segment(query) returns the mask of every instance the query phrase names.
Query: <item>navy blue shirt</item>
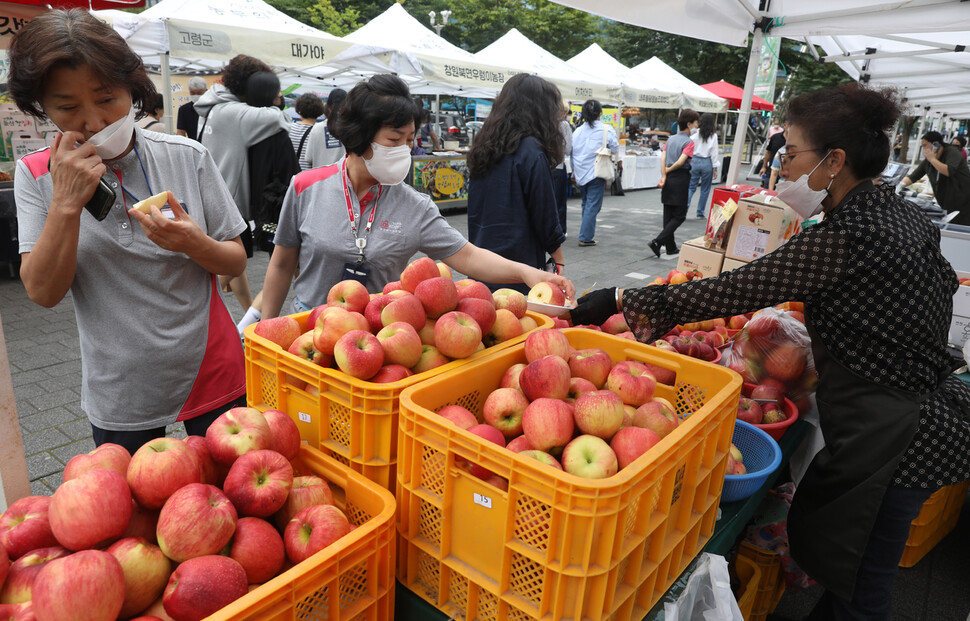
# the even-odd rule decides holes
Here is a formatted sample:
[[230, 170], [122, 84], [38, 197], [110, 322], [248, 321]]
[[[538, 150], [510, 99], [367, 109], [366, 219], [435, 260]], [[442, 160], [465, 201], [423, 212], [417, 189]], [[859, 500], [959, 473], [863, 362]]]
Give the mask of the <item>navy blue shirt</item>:
[[[560, 226], [552, 178], [552, 169], [537, 140], [528, 136], [522, 141], [514, 154], [505, 156], [485, 176], [470, 179], [468, 195], [468, 239], [477, 246], [490, 250], [508, 259], [541, 269], [545, 268], [546, 256], [560, 247], [566, 237]], [[527, 285], [499, 285], [492, 288], [507, 286], [528, 293]]]

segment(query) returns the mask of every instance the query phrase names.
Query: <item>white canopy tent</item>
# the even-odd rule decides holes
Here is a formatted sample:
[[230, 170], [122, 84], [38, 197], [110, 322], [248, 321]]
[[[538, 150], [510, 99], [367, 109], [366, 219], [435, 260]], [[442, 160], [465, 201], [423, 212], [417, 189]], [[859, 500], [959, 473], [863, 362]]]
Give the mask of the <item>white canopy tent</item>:
[[626, 98], [624, 103], [629, 106], [670, 109], [681, 107], [681, 93], [667, 85], [656, 83], [634, 72], [611, 56], [597, 44], [594, 43], [566, 62], [570, 66], [585, 73], [600, 76], [599, 79], [621, 85], [624, 89]]
[[[622, 0], [608, 4], [597, 0], [552, 0], [557, 3], [616, 20], [658, 30], [731, 45], [745, 46], [749, 33], [753, 35], [739, 123], [747, 125], [755, 74], [762, 50], [764, 33], [801, 40], [811, 44], [820, 43], [819, 37], [830, 37], [836, 41], [853, 36], [872, 36], [899, 42], [899, 38], [923, 38], [936, 44], [945, 40], [938, 33], [952, 33], [965, 43], [970, 39], [970, 3], [953, 0], [818, 0], [812, 2], [797, 2], [778, 0]], [[734, 147], [727, 181], [736, 182], [744, 137], [737, 137]], [[893, 81], [897, 87], [905, 88], [909, 85], [903, 76]], [[948, 85], [960, 85], [964, 81], [948, 79]], [[852, 48], [843, 44], [845, 51]]]
[[624, 100], [622, 90], [619, 84], [604, 84], [595, 76], [576, 69], [529, 39], [514, 27], [504, 35], [482, 50], [475, 54], [476, 59], [493, 64], [510, 66], [522, 72], [536, 74], [556, 84], [566, 100], [585, 100], [591, 98], [610, 103], [619, 104]]
[[727, 101], [711, 93], [699, 85], [690, 80], [655, 56], [632, 68], [633, 72], [646, 77], [652, 77], [664, 84], [680, 91], [683, 97], [683, 105], [701, 112], [724, 112], [727, 108]]

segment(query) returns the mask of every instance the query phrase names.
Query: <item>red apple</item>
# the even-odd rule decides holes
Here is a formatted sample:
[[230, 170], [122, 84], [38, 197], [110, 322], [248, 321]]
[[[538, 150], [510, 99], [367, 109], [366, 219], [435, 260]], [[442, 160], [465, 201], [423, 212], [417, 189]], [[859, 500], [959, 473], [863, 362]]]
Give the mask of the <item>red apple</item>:
[[514, 453], [519, 453], [528, 450], [534, 450], [527, 437], [524, 434], [510, 440], [505, 448]]
[[553, 468], [562, 471], [563, 469], [559, 462], [551, 454], [537, 450], [524, 450], [517, 453], [525, 457], [536, 460]]
[[543, 397], [557, 399], [564, 399], [568, 395], [570, 375], [568, 363], [561, 357], [553, 355], [549, 355], [529, 363], [520, 375], [519, 382], [522, 390], [530, 401]]
[[114, 621], [118, 616], [125, 600], [125, 576], [121, 565], [117, 559], [109, 553], [98, 550], [85, 550], [49, 562], [40, 571], [34, 586], [31, 600], [34, 613], [39, 621]]
[[435, 320], [431, 319], [426, 319], [424, 326], [417, 331], [423, 345], [434, 345], [434, 330]]
[[254, 328], [254, 333], [278, 345], [285, 351], [289, 348], [292, 343], [301, 333], [299, 323], [293, 317], [285, 316], [261, 320], [257, 322]]
[[605, 439], [611, 438], [619, 429], [622, 423], [624, 413], [623, 402], [617, 394], [609, 390], [600, 390], [581, 394], [577, 397], [574, 407], [574, 415], [576, 426], [582, 433], [596, 436]]
[[369, 379], [370, 382], [377, 383], [394, 383], [402, 380], [414, 374], [410, 369], [398, 364], [385, 364], [378, 372], [378, 373]]
[[466, 278], [455, 282], [457, 292], [459, 301], [469, 298], [475, 298], [485, 300], [494, 305], [492, 293], [484, 283], [471, 279]]
[[226, 495], [241, 516], [267, 517], [278, 511], [285, 502], [293, 481], [293, 469], [287, 458], [274, 450], [256, 450], [243, 455], [233, 463], [226, 478], [223, 488]]
[[131, 493], [139, 505], [147, 509], [159, 509], [174, 491], [189, 483], [198, 482], [201, 476], [200, 465], [193, 452], [179, 439], [163, 437], [154, 439], [141, 446], [132, 457], [127, 472], [127, 482], [131, 489]]
[[419, 283], [432, 278], [436, 278], [441, 276], [440, 272], [435, 262], [431, 259], [427, 257], [422, 257], [410, 263], [402, 273], [400, 281], [403, 288], [409, 292], [414, 293]]
[[737, 419], [753, 424], [761, 424], [763, 419], [763, 413], [760, 405], [752, 399], [742, 396], [739, 399], [739, 403], [737, 415]]
[[610, 445], [616, 456], [619, 468], [623, 469], [642, 455], [662, 439], [653, 430], [634, 426], [624, 428], [618, 431], [611, 441]]
[[656, 433], [659, 438], [664, 438], [679, 425], [680, 420], [671, 404], [666, 400], [658, 398], [639, 406], [633, 418], [633, 426], [648, 429]]
[[131, 518], [122, 538], [135, 537], [140, 537], [151, 543], [156, 544], [157, 540], [156, 531], [159, 511], [155, 510], [146, 509], [140, 506], [133, 499], [132, 503], [133, 507]]
[[500, 431], [507, 438], [513, 438], [522, 434], [522, 418], [529, 401], [521, 391], [513, 388], [498, 388], [489, 394], [483, 406], [483, 417], [486, 422]]
[[775, 424], [787, 420], [787, 415], [784, 410], [776, 403], [773, 402], [762, 405], [762, 412], [763, 415], [761, 424]]
[[602, 349], [584, 349], [576, 351], [569, 355], [568, 362], [572, 377], [580, 377], [589, 381], [598, 389], [603, 387], [613, 365], [612, 361], [608, 354]]
[[328, 307], [320, 316], [314, 329], [314, 346], [320, 351], [328, 355], [334, 355], [336, 343], [347, 333], [356, 330], [368, 331], [369, 326], [367, 319], [361, 314], [338, 307]]
[[315, 505], [304, 508], [300, 511], [290, 520], [285, 529], [284, 540], [287, 556], [293, 563], [300, 563], [316, 553], [326, 548], [350, 532], [350, 524], [343, 512], [334, 505]]
[[522, 335], [524, 332], [523, 326], [513, 312], [505, 308], [497, 308], [496, 313], [496, 318], [491, 330], [483, 338], [485, 345], [490, 347], [498, 343], [503, 342]]
[[630, 331], [630, 329], [622, 313], [617, 313], [608, 318], [602, 325], [603, 332], [616, 335]]
[[521, 390], [519, 380], [521, 373], [527, 365], [524, 363], [516, 363], [507, 369], [500, 380], [499, 386], [503, 388], [513, 388]]
[[186, 445], [195, 457], [200, 469], [200, 482], [215, 485], [221, 485], [224, 474], [220, 470], [220, 468], [212, 458], [210, 454], [203, 436], [189, 435], [183, 439], [184, 444]]
[[524, 341], [524, 352], [529, 363], [549, 355], [558, 356], [564, 360], [569, 359], [572, 348], [564, 333], [555, 329], [543, 329], [530, 332]]
[[88, 453], [75, 455], [65, 465], [62, 478], [63, 482], [71, 480], [90, 470], [97, 469], [105, 469], [114, 470], [125, 477], [131, 457], [130, 453], [121, 445], [110, 443], [106, 443], [97, 447]]
[[434, 330], [435, 338], [435, 347], [445, 356], [455, 359], [466, 358], [474, 353], [482, 341], [482, 330], [471, 316], [461, 312], [453, 311], [444, 314], [436, 321]]
[[327, 307], [327, 304], [322, 304], [313, 308], [309, 313], [306, 320], [306, 330], [312, 332], [316, 326], [318, 318]]
[[57, 540], [52, 533], [49, 518], [50, 496], [27, 496], [14, 501], [0, 517], [0, 547], [4, 548], [11, 560], [15, 560], [32, 550], [57, 546]]
[[176, 621], [200, 621], [248, 593], [246, 571], [239, 562], [229, 557], [217, 555], [207, 555], [190, 559], [180, 564], [172, 574], [163, 594], [163, 603], [165, 611]]
[[469, 297], [464, 299], [459, 299], [456, 310], [465, 313], [471, 316], [479, 326], [483, 335], [488, 334], [491, 330], [495, 323], [496, 317], [496, 311], [490, 297], [487, 301], [476, 297]]
[[596, 386], [591, 382], [581, 377], [571, 377], [569, 383], [569, 390], [567, 398], [575, 401], [581, 394], [593, 392], [597, 390]]
[[644, 363], [644, 364], [652, 375], [653, 374], [657, 382], [663, 384], [671, 386], [675, 384], [676, 378], [676, 372], [673, 370], [649, 363]]
[[377, 332], [376, 337], [380, 343], [384, 352], [384, 360], [386, 364], [397, 364], [407, 368], [413, 367], [420, 359], [422, 347], [421, 339], [414, 327], [404, 322], [394, 322], [382, 328]]
[[415, 295], [421, 302], [428, 318], [437, 318], [448, 312], [455, 310], [458, 302], [457, 288], [451, 278], [438, 277], [424, 280], [417, 284], [414, 291]]
[[303, 475], [294, 477], [290, 492], [283, 506], [273, 518], [281, 533], [291, 519], [304, 508], [314, 505], [334, 504], [333, 494], [326, 480], [316, 475]]
[[496, 309], [504, 309], [510, 311], [517, 319], [521, 319], [525, 315], [527, 308], [527, 299], [525, 295], [516, 290], [508, 288], [501, 288], [492, 293], [493, 301]]
[[267, 581], [279, 573], [285, 560], [285, 550], [282, 538], [275, 528], [265, 520], [254, 517], [244, 517], [238, 520], [230, 546], [229, 556], [239, 562], [244, 568], [249, 584], [259, 584]]
[[[50, 503], [49, 516], [51, 530], [60, 545], [71, 550], [82, 550], [103, 546], [122, 536], [127, 528], [132, 512], [132, 495], [125, 478], [115, 470], [95, 469], [64, 483], [55, 490]], [[192, 462], [197, 477], [198, 471], [193, 458]]]
[[426, 323], [427, 317], [423, 306], [418, 298], [412, 295], [404, 295], [395, 299], [383, 309], [381, 316], [382, 324], [386, 326], [399, 321], [410, 324], [416, 330], [422, 329]]
[[398, 290], [403, 290], [403, 289], [399, 280], [397, 281], [393, 281], [386, 284], [383, 288], [382, 293], [386, 295], [393, 291]]
[[764, 362], [765, 371], [772, 377], [782, 381], [792, 381], [798, 379], [802, 374], [806, 365], [806, 357], [805, 350], [801, 346], [790, 343], [783, 343], [774, 348], [768, 355]]
[[656, 379], [642, 363], [631, 361], [623, 361], [616, 364], [610, 372], [607, 379], [606, 387], [619, 395], [624, 403], [638, 407], [652, 398], [656, 387]]
[[223, 492], [214, 486], [194, 482], [179, 489], [167, 500], [159, 515], [157, 530], [158, 545], [166, 556], [179, 563], [197, 557], [217, 553], [228, 544], [234, 531], [238, 516], [235, 508]]
[[290, 346], [287, 351], [303, 360], [324, 368], [332, 366], [333, 361], [333, 357], [320, 351], [314, 344], [314, 332], [311, 330], [302, 334], [295, 339]]
[[572, 439], [575, 425], [573, 414], [569, 405], [559, 399], [543, 398], [538, 398], [528, 405], [523, 415], [523, 431], [530, 445], [535, 449], [556, 454]]
[[36, 621], [36, 617], [33, 612], [33, 608], [31, 602], [27, 601], [19, 604], [0, 604], [0, 620], [5, 621]]
[[526, 315], [519, 320], [522, 326], [523, 333], [528, 333], [538, 328], [537, 322], [530, 316]]
[[159, 547], [142, 538], [128, 537], [119, 540], [105, 550], [118, 560], [124, 573], [125, 595], [120, 614], [120, 618], [128, 618], [136, 615], [147, 609], [155, 600], [161, 596], [172, 572], [172, 564]]
[[527, 301], [531, 301], [554, 306], [565, 306], [566, 300], [565, 293], [557, 286], [547, 281], [543, 281], [533, 286], [530, 290], [527, 296]]
[[[489, 424], [479, 424], [468, 428], [467, 431], [488, 441], [501, 447], [505, 448], [505, 437], [501, 431]], [[495, 474], [478, 464], [467, 463], [466, 466], [469, 473], [485, 481]], [[458, 461], [464, 461], [459, 459]]]
[[279, 410], [271, 409], [262, 413], [270, 429], [272, 438], [270, 449], [280, 454], [287, 460], [293, 460], [298, 456], [301, 442], [300, 432], [295, 422], [285, 413]]
[[[229, 467], [240, 456], [250, 451], [271, 448], [273, 441], [272, 432], [263, 414], [255, 408], [243, 407], [235, 407], [222, 414], [211, 424], [206, 433], [206, 445], [213, 459], [219, 464]], [[129, 482], [131, 477], [129, 470]]]
[[561, 462], [563, 468], [566, 472], [583, 478], [594, 479], [608, 478], [617, 472], [618, 468], [617, 457], [612, 448], [601, 438], [591, 435], [580, 435], [568, 443], [563, 450]]
[[475, 415], [465, 407], [458, 405], [446, 405], [437, 411], [438, 414], [463, 429], [467, 429], [480, 423]]
[[366, 288], [363, 284], [356, 280], [348, 279], [339, 282], [332, 286], [327, 295], [327, 303], [328, 307], [340, 307], [352, 313], [363, 313], [370, 300], [370, 296]]
[[422, 353], [417, 364], [410, 369], [416, 374], [420, 373], [448, 364], [451, 360], [439, 352], [437, 348], [432, 345], [422, 345]]
[[368, 323], [370, 332], [377, 334], [383, 326], [381, 315], [384, 308], [394, 299], [385, 294], [380, 294], [371, 299], [365, 308], [363, 314]]
[[352, 330], [340, 338], [334, 348], [334, 357], [339, 369], [350, 376], [365, 380], [375, 376], [384, 364], [384, 351], [379, 341], [376, 337], [365, 330]]
[[17, 604], [30, 601], [32, 597], [32, 591], [39, 573], [44, 565], [54, 560], [71, 555], [70, 551], [60, 546], [53, 546], [31, 550], [25, 553], [11, 564], [5, 581], [0, 592], [0, 604]]

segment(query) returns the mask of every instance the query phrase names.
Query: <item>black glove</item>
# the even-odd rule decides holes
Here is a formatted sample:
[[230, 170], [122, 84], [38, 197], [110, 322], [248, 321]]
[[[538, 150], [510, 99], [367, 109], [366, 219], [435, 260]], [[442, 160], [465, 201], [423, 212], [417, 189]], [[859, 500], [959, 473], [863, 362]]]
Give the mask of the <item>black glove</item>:
[[616, 293], [616, 287], [600, 289], [587, 294], [578, 299], [577, 305], [570, 313], [573, 325], [600, 325], [617, 312]]

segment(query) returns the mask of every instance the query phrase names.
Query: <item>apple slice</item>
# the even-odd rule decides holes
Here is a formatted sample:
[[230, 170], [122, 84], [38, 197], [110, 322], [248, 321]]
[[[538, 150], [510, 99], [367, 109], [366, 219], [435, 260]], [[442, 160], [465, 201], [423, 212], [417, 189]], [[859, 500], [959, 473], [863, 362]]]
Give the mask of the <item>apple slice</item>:
[[156, 194], [136, 203], [133, 207], [134, 208], [146, 214], [151, 214], [151, 207], [154, 206], [160, 209], [168, 203], [168, 191], [163, 191], [163, 192]]

